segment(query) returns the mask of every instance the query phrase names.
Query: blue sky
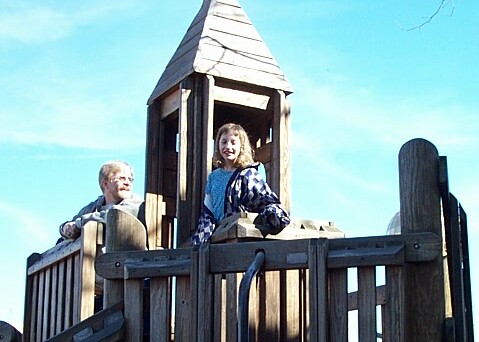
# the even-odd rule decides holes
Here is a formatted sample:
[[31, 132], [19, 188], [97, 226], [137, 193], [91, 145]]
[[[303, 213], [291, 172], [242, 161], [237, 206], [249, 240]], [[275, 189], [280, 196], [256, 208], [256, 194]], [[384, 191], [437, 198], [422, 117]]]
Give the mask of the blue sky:
[[[292, 108], [292, 217], [334, 221], [348, 236], [382, 235], [399, 205], [397, 155], [402, 145], [412, 138], [425, 138], [436, 146], [440, 155], [448, 157], [450, 188], [466, 209], [469, 221], [469, 246], [478, 245], [479, 204], [477, 200], [479, 164], [476, 160], [479, 150], [479, 83], [479, 44], [478, 3], [447, 1], [432, 21], [420, 29], [408, 30], [424, 22], [439, 6], [441, 0], [403, 1], [240, 0], [241, 4], [294, 88], [294, 93], [289, 96]], [[202, 1], [93, 1], [89, 0], [72, 2], [0, 0], [0, 162], [4, 186], [0, 195], [0, 272], [2, 279], [0, 318], [21, 328], [26, 257], [34, 252], [42, 252], [54, 244], [58, 236], [57, 227], [100, 193], [96, 179], [99, 166], [109, 159], [127, 159], [136, 169], [135, 191], [142, 195], [144, 186], [146, 101], [200, 6]], [[478, 297], [474, 292], [475, 322], [478, 327]], [[478, 251], [471, 247], [471, 265], [478, 262]], [[479, 283], [477, 271], [472, 268], [473, 286]]]

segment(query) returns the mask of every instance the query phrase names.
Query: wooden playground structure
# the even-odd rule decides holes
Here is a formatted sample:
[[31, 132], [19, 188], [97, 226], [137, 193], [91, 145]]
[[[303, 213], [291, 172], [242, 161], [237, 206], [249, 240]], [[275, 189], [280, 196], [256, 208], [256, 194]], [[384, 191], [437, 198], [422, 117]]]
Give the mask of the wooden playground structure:
[[[147, 210], [147, 229], [135, 218], [118, 210], [109, 210], [106, 225], [89, 223], [76, 241], [65, 241], [42, 254], [34, 253], [27, 261], [23, 341], [377, 341], [474, 341], [466, 215], [457, 199], [449, 192], [446, 157], [439, 156], [436, 146], [423, 139], [415, 139], [404, 144], [399, 153], [401, 235], [348, 238], [330, 221], [295, 220], [280, 235], [263, 237], [253, 224], [254, 214], [244, 213], [228, 218], [217, 227], [210, 243], [194, 248], [188, 242], [195, 229], [207, 176], [211, 169], [213, 135], [224, 122], [234, 121], [246, 128], [254, 145], [257, 159], [264, 164], [268, 182], [286, 208], [290, 208], [289, 98], [292, 88], [259, 35], [236, 0], [204, 0], [202, 6], [165, 70], [148, 101], [145, 198]], [[99, 277], [104, 278], [101, 293], [94, 290]], [[358, 291], [348, 292], [348, 284], [356, 284]], [[0, 325], [1, 331], [7, 331], [8, 325]]]

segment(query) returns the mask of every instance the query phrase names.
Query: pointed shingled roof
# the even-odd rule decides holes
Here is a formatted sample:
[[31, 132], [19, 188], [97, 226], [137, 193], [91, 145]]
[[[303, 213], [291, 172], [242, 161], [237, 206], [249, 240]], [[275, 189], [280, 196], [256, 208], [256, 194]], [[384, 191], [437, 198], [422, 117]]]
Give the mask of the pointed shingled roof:
[[159, 96], [191, 74], [195, 72], [284, 91], [288, 93], [292, 93], [292, 88], [271, 53], [242, 8], [237, 0], [203, 0], [202, 6], [187, 31], [179, 46], [169, 62], [148, 101], [149, 105]]

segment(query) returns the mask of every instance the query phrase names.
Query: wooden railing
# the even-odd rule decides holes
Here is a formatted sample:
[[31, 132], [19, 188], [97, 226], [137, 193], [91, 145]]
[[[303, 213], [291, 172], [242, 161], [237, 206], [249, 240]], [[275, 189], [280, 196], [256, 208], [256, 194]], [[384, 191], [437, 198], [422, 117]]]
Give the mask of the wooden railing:
[[[242, 241], [236, 238], [234, 243], [208, 243], [200, 247], [144, 251], [145, 235], [131, 223], [113, 229], [105, 253], [95, 260], [96, 273], [106, 279], [104, 292], [106, 308], [116, 308], [100, 317], [115, 317], [109, 327], [114, 333], [109, 341], [142, 341], [147, 335], [151, 341], [237, 341], [238, 286], [243, 275], [259, 250], [264, 251], [265, 263], [250, 294], [248, 335], [251, 341], [347, 341], [352, 334], [360, 341], [375, 341], [379, 335], [385, 341], [473, 341], [467, 237], [467, 222], [461, 206], [448, 190], [444, 159], [439, 158], [433, 145], [423, 139], [417, 139], [403, 145], [399, 157], [401, 212], [401, 235], [352, 238]], [[102, 235], [97, 226], [85, 230], [81, 238], [74, 242], [65, 242], [40, 255], [34, 254], [28, 260], [24, 341], [43, 341], [55, 335], [58, 341], [71, 340], [73, 336], [103, 336], [98, 330], [107, 325], [90, 319], [71, 327], [93, 313], [94, 277], [92, 272], [97, 243]], [[123, 222], [122, 214], [111, 211], [116, 223]], [[348, 292], [348, 284], [357, 284], [357, 291]], [[378, 274], [384, 272], [384, 282], [377, 284]]]
[[[287, 241], [267, 241], [226, 244], [207, 244], [198, 249], [183, 249], [142, 252], [121, 252], [102, 255], [97, 261], [97, 271], [106, 278], [125, 280], [125, 313], [128, 341], [138, 341], [143, 335], [143, 317], [147, 314], [151, 319], [150, 341], [171, 341], [170, 326], [176, 326], [173, 339], [179, 341], [237, 340], [237, 289], [238, 281], [254, 258], [256, 251], [261, 250], [265, 252], [265, 265], [260, 281], [250, 295], [250, 322], [254, 322], [250, 329], [250, 336], [255, 336], [253, 340], [344, 341], [348, 338], [348, 310], [358, 308], [357, 326], [360, 340], [370, 341], [377, 336], [376, 311], [378, 292], [382, 294], [386, 303], [381, 331], [384, 340], [395, 341], [403, 326], [400, 322], [404, 308], [401, 300], [404, 296], [402, 285], [402, 267], [408, 262], [425, 262], [433, 260], [442, 253], [441, 238], [431, 233], [417, 233], [417, 234], [346, 239], [322, 239]], [[288, 336], [288, 327], [281, 328], [277, 337], [275, 330], [269, 330], [262, 303], [261, 286], [271, 273], [297, 270], [301, 280], [301, 288], [287, 291], [304, 291], [302, 302], [297, 308], [300, 320], [295, 323], [302, 328], [298, 336]], [[181, 299], [182, 306], [190, 307], [189, 311], [181, 309], [173, 316], [168, 300], [169, 285], [175, 275], [183, 283], [189, 277], [190, 293]], [[347, 289], [348, 277], [347, 272], [350, 267], [357, 267], [358, 285], [356, 306], [347, 306], [351, 299]], [[143, 312], [143, 297], [140, 286], [145, 278], [150, 278], [150, 312]], [[378, 288], [376, 284], [376, 266], [386, 266], [386, 284]], [[278, 306], [285, 301], [278, 292]]]
[[95, 222], [90, 222], [84, 227], [81, 237], [74, 241], [66, 240], [41, 254], [35, 253], [30, 256], [27, 261], [24, 320], [24, 326], [23, 335], [24, 341], [44, 341], [94, 314], [95, 278], [94, 262], [97, 252], [97, 246], [102, 243], [102, 237], [103, 225]]

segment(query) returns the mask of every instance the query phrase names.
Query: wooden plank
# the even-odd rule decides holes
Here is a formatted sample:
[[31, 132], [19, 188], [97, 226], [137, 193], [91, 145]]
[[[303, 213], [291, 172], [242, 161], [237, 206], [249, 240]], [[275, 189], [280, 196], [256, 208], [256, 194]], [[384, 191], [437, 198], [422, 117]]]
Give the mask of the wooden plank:
[[[190, 291], [189, 298], [190, 306], [190, 310], [188, 313], [189, 320], [190, 322], [189, 327], [188, 336], [191, 337], [192, 341], [196, 341], [196, 334], [198, 327], [199, 318], [198, 303], [198, 299], [201, 294], [198, 293], [199, 269], [199, 246], [193, 246], [191, 254], [191, 268], [189, 281], [190, 287], [188, 290]], [[183, 318], [187, 315], [179, 315], [179, 319]]]
[[[30, 308], [30, 312], [32, 316], [29, 326], [29, 334], [25, 336], [26, 338], [30, 337], [29, 340], [32, 341], [37, 341], [35, 336], [39, 333], [37, 330], [37, 323], [39, 319], [38, 314], [38, 306], [40, 305], [39, 286], [39, 282], [40, 274], [36, 274], [33, 276], [32, 285], [33, 292], [32, 297], [32, 304]], [[28, 316], [28, 313], [25, 315]]]
[[181, 101], [181, 93], [179, 88], [177, 89], [176, 89], [161, 100], [161, 107], [160, 116], [161, 120], [165, 119], [166, 117], [179, 109]]
[[69, 241], [65, 241], [62, 243], [64, 247], [60, 249], [54, 251], [50, 250], [46, 252], [42, 255], [40, 259], [30, 266], [28, 268], [27, 274], [30, 275], [42, 270], [53, 265], [61, 260], [65, 259], [76, 253], [80, 250], [81, 244], [80, 238], [73, 242]]
[[291, 177], [290, 172], [289, 130], [290, 128], [290, 106], [285, 94], [283, 91], [279, 90], [275, 92], [273, 97], [274, 105], [272, 132], [271, 171], [271, 187], [277, 194], [284, 208], [289, 212], [291, 207], [290, 201], [291, 199], [290, 181]]
[[[383, 285], [376, 287], [376, 305], [382, 305], [382, 306], [386, 305], [386, 287]], [[348, 295], [348, 311], [351, 311], [358, 310], [358, 293], [359, 292], [355, 291], [353, 292], [349, 292]]]
[[94, 314], [95, 280], [95, 276], [94, 261], [96, 256], [97, 248], [96, 240], [97, 234], [97, 228], [98, 224], [95, 222], [88, 222], [83, 229], [81, 240], [82, 240], [82, 246], [80, 254], [79, 281], [81, 285], [79, 296], [79, 321], [81, 321]]
[[49, 318], [50, 311], [49, 307], [50, 303], [50, 298], [51, 290], [50, 286], [51, 280], [51, 268], [47, 268], [44, 273], [44, 291], [43, 304], [43, 308], [42, 321], [43, 319], [42, 328], [42, 340], [45, 340], [50, 337], [49, 334], [49, 326], [50, 316]]
[[56, 328], [56, 322], [59, 320], [56, 312], [57, 308], [58, 292], [58, 265], [54, 265], [51, 269], [51, 289], [50, 310], [49, 317], [50, 325], [49, 327], [50, 335], [53, 336], [57, 333]]
[[[194, 289], [190, 283], [190, 278], [186, 276], [179, 276], [176, 278], [175, 315], [174, 329], [175, 333], [175, 340], [182, 341], [189, 341], [193, 342], [197, 341], [197, 335], [196, 331], [192, 334], [191, 332], [192, 326], [198, 322], [199, 319], [193, 320], [192, 315], [192, 308], [195, 307], [193, 295], [192, 291], [198, 290], [199, 289]], [[197, 297], [203, 295], [199, 293]], [[194, 317], [198, 317], [196, 314]]]
[[199, 324], [197, 330], [198, 342], [203, 342], [210, 341], [212, 336], [213, 323], [212, 320], [212, 303], [214, 303], [213, 292], [213, 278], [209, 271], [209, 260], [210, 262], [209, 244], [204, 244], [200, 246], [199, 253], [198, 292], [198, 315], [204, 324]]
[[360, 248], [349, 250], [339, 250], [331, 251], [328, 256], [328, 268], [336, 268], [355, 267], [381, 265], [404, 265], [404, 249], [402, 244], [398, 244], [382, 248]]
[[347, 310], [348, 306], [347, 301], [348, 296], [347, 289], [347, 269], [335, 269], [330, 271], [328, 275], [329, 285], [329, 337], [327, 340], [331, 342], [348, 342], [348, 319]]
[[221, 341], [221, 337], [224, 332], [225, 318], [223, 314], [224, 310], [224, 304], [222, 294], [223, 293], [222, 288], [222, 281], [223, 275], [218, 274], [213, 276], [213, 293], [212, 298], [214, 298], [214, 302], [212, 303], [213, 307], [212, 321], [213, 321], [212, 337], [213, 341]]
[[404, 288], [402, 285], [404, 280], [403, 277], [403, 268], [399, 266], [388, 266], [386, 269], [386, 302], [387, 304], [385, 308], [385, 326], [383, 326], [383, 341], [391, 341], [404, 342]]
[[81, 264], [80, 255], [76, 254], [74, 258], [73, 265], [73, 302], [72, 325], [77, 324], [80, 320], [80, 307], [81, 285]]
[[152, 278], [150, 288], [150, 342], [169, 342], [170, 340], [171, 327], [170, 316], [171, 305], [169, 288], [170, 286], [170, 282], [168, 278], [163, 277], [159, 278]]
[[456, 336], [455, 337], [457, 341], [466, 341], [465, 306], [463, 274], [463, 269], [461, 243], [461, 235], [458, 208], [459, 203], [454, 195], [450, 194], [449, 199], [449, 205], [450, 225], [445, 227], [447, 233], [450, 237], [450, 242], [447, 246], [447, 256], [450, 260], [449, 269], [452, 287], [451, 286], [453, 316], [456, 329]]
[[35, 337], [36, 341], [40, 341], [45, 340], [43, 329], [44, 314], [45, 296], [45, 272], [41, 272], [39, 275], [38, 288], [38, 299], [37, 314], [37, 319], [35, 332]]
[[72, 297], [74, 296], [73, 291], [72, 279], [73, 275], [72, 268], [73, 270], [73, 261], [72, 256], [66, 260], [65, 267], [66, 267], [65, 282], [65, 302], [64, 321], [63, 325], [65, 329], [70, 327], [72, 324], [72, 301], [73, 303]]
[[376, 331], [376, 274], [375, 267], [367, 266], [369, 267], [358, 267], [358, 324], [359, 332], [358, 336], [360, 341], [375, 341], [377, 336]]
[[[235, 50], [231, 50], [225, 47], [216, 41], [205, 39], [201, 46], [201, 64], [197, 67], [201, 68], [203, 63], [213, 62], [216, 63], [222, 63], [228, 65], [236, 66], [253, 70], [261, 71], [266, 73], [270, 73], [276, 75], [282, 75], [281, 69], [279, 67], [271, 56], [266, 56], [266, 57], [244, 52], [240, 53]], [[261, 109], [267, 109], [265, 107]]]
[[182, 275], [190, 275], [191, 261], [192, 260], [189, 259], [185, 260], [159, 261], [144, 261], [140, 260], [134, 261], [127, 261], [125, 264], [125, 269], [124, 273], [125, 279], [146, 278], [175, 276]]
[[[291, 269], [304, 268], [308, 268], [308, 259], [307, 252], [309, 240], [295, 240], [293, 241], [277, 241], [243, 242], [240, 244], [215, 244], [211, 245], [211, 258], [216, 261], [210, 265], [210, 273], [243, 272], [248, 268], [248, 262], [252, 257], [257, 249], [264, 249], [267, 260], [265, 270]], [[377, 245], [379, 250], [383, 250], [383, 246], [391, 244], [395, 244], [404, 240], [406, 245], [404, 258], [405, 262], [429, 261], [439, 255], [442, 250], [442, 245], [439, 238], [436, 234], [427, 233], [421, 234], [387, 236], [367, 237], [363, 238], [329, 239], [329, 250], [334, 251], [340, 249], [344, 250], [358, 248], [363, 245], [368, 246], [372, 244]], [[328, 255], [328, 264], [334, 264], [334, 253], [330, 253], [331, 259]]]
[[238, 323], [237, 318], [238, 304], [237, 302], [239, 285], [241, 281], [242, 277], [240, 274], [235, 273], [226, 274], [226, 286], [225, 297], [226, 303], [226, 341], [237, 341], [238, 335]]
[[57, 303], [57, 314], [56, 325], [55, 330], [57, 334], [63, 331], [64, 323], [63, 319], [65, 311], [65, 307], [64, 303], [65, 299], [65, 290], [66, 286], [65, 275], [65, 261], [61, 261], [58, 265], [58, 280]]
[[131, 261], [136, 260], [142, 260], [145, 262], [159, 262], [157, 263], [173, 261], [191, 261], [192, 255], [192, 248], [177, 248], [175, 249], [165, 249], [145, 251], [123, 251], [113, 252], [101, 255], [96, 258], [95, 265], [96, 272], [102, 277], [108, 279], [124, 279], [124, 267], [127, 260]]
[[328, 251], [328, 240], [324, 239], [315, 239], [310, 242], [309, 249], [309, 325], [310, 323], [309, 338], [310, 341], [326, 341], [328, 337], [327, 302], [327, 282], [326, 263]]
[[126, 329], [126, 341], [143, 341], [143, 289], [144, 279], [135, 279], [133, 280], [125, 280], [124, 289], [124, 313]]
[[214, 97], [216, 101], [235, 104], [259, 109], [266, 110], [270, 97], [265, 95], [257, 94], [251, 92], [243, 91], [216, 86], [214, 92]]
[[[122, 311], [123, 309], [123, 302], [120, 302], [109, 308], [103, 310], [90, 317], [74, 326], [67, 329], [61, 333], [55, 336], [48, 340], [48, 342], [56, 342], [73, 341], [74, 336], [79, 332], [89, 328], [93, 330], [98, 331], [110, 325], [114, 326], [117, 322], [122, 320], [117, 318], [123, 317]], [[116, 339], [96, 338], [99, 336], [95, 334], [95, 336], [90, 340], [95, 341], [120, 341], [124, 340], [122, 333]]]

